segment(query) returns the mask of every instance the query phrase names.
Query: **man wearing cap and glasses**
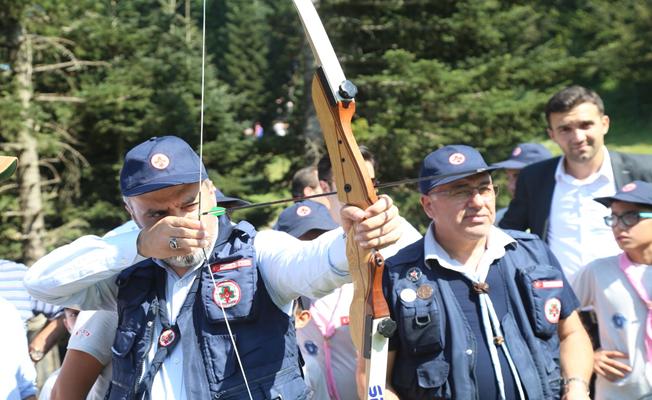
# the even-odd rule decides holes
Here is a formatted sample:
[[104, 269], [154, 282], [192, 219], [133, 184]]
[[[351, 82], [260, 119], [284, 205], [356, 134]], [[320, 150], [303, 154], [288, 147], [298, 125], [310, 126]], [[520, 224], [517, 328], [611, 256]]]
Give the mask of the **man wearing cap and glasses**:
[[[196, 153], [180, 138], [168, 136], [148, 140], [127, 152], [120, 180], [121, 190], [132, 217], [141, 228], [137, 243], [138, 253], [150, 258], [129, 268], [124, 265], [106, 265], [103, 260], [92, 259], [93, 252], [66, 263], [33, 266], [25, 281], [33, 295], [60, 304], [77, 304], [83, 309], [118, 309], [119, 323], [113, 347], [113, 377], [108, 398], [163, 398], [190, 399], [226, 396], [232, 398], [304, 398], [307, 393], [301, 377], [291, 313], [292, 300], [300, 295], [319, 297], [349, 280], [342, 229], [333, 230], [310, 242], [301, 242], [283, 233], [271, 231], [258, 232], [246, 221], [235, 225], [225, 216], [204, 215], [199, 222], [196, 215], [215, 206], [215, 189]], [[345, 207], [341, 214], [345, 230], [356, 223], [356, 236], [363, 246], [382, 247], [396, 241], [395, 222], [398, 212], [386, 196], [367, 210]]]
[[590, 377], [592, 364], [590, 343], [575, 310], [579, 304], [553, 255], [537, 236], [521, 232], [505, 232], [494, 226], [496, 187], [492, 184], [491, 169], [476, 150], [465, 145], [450, 145], [433, 152], [424, 159], [421, 177], [435, 176], [420, 183], [422, 207], [432, 222], [424, 238], [400, 251], [386, 262], [384, 288], [392, 316], [399, 326], [390, 342], [388, 386], [401, 398], [418, 399], [559, 399], [588, 399], [587, 381]]
[[613, 196], [596, 198], [597, 202], [611, 208], [611, 214], [604, 218], [622, 252], [614, 256], [598, 259], [590, 263], [578, 273], [574, 287], [582, 306], [592, 305], [597, 315], [601, 348], [594, 351], [594, 371], [597, 375], [595, 393], [595, 399], [631, 399], [652, 398], [652, 182], [635, 181], [625, 185]]
[[[2, 354], [2, 361], [0, 365], [0, 398], [10, 400], [35, 400], [37, 392], [36, 381], [37, 376], [34, 366], [29, 357], [27, 340], [22, 319], [15, 306], [0, 296], [0, 315], [2, 315], [2, 329], [0, 329], [0, 354]], [[0, 156], [0, 182], [12, 176], [17, 166], [17, 157]]]

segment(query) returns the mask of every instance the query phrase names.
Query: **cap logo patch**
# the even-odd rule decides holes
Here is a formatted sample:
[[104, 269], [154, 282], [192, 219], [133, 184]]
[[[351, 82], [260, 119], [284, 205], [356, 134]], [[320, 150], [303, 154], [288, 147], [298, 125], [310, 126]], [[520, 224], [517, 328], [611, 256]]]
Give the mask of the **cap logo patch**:
[[522, 153], [522, 149], [519, 147], [517, 147], [513, 150], [512, 155], [512, 156], [516, 156], [515, 157], [521, 154]]
[[216, 304], [224, 308], [229, 308], [234, 306], [238, 304], [241, 298], [241, 290], [239, 286], [235, 281], [231, 280], [226, 280], [216, 284], [213, 293], [213, 299]]
[[624, 185], [621, 190], [623, 192], [628, 192], [632, 191], [636, 189], [636, 184], [634, 183], [629, 183], [625, 185]]
[[162, 170], [168, 167], [170, 162], [169, 158], [164, 154], [160, 153], [157, 153], [152, 156], [150, 160], [151, 165], [155, 168], [159, 170]]
[[558, 323], [560, 317], [561, 309], [561, 303], [559, 299], [554, 297], [547, 300], [544, 305], [544, 311], [546, 320], [550, 323], [554, 324]]
[[296, 214], [301, 217], [304, 217], [310, 214], [312, 210], [311, 209], [310, 207], [303, 205], [299, 207], [298, 207], [296, 211]]
[[466, 158], [462, 153], [461, 153], [458, 152], [451, 155], [448, 160], [450, 164], [455, 165], [459, 165], [465, 162]]

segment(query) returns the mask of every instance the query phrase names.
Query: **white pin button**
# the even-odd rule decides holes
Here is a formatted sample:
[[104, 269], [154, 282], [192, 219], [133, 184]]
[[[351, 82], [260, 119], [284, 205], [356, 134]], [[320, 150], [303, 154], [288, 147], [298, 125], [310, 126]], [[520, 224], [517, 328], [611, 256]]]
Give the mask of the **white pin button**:
[[400, 293], [400, 297], [403, 301], [408, 302], [413, 302], [417, 299], [417, 294], [415, 290], [411, 288], [404, 288]]

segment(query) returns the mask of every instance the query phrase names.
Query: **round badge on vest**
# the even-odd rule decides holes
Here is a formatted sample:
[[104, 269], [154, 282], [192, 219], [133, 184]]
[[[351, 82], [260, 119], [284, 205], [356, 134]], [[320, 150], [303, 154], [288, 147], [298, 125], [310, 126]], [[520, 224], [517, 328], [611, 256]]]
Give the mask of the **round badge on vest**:
[[175, 332], [171, 329], [167, 329], [163, 331], [162, 331], [159, 337], [159, 345], [162, 347], [167, 347], [171, 345], [176, 340], [176, 336]]
[[432, 286], [428, 284], [424, 284], [420, 286], [419, 286], [416, 293], [419, 298], [423, 300], [426, 300], [432, 297], [434, 290]]
[[558, 323], [560, 317], [561, 309], [561, 301], [557, 298], [551, 298], [546, 301], [544, 305], [544, 309], [546, 320], [550, 323], [554, 324]]
[[417, 282], [421, 278], [422, 274], [421, 270], [417, 267], [413, 267], [408, 270], [406, 275], [408, 280], [412, 282]]
[[224, 308], [229, 308], [233, 307], [239, 303], [241, 298], [241, 290], [239, 285], [235, 281], [231, 280], [227, 280], [217, 283], [213, 292], [213, 299], [216, 304]]
[[410, 288], [404, 288], [400, 293], [400, 298], [404, 301], [410, 303], [410, 302], [414, 302], [416, 299], [417, 295], [414, 289]]

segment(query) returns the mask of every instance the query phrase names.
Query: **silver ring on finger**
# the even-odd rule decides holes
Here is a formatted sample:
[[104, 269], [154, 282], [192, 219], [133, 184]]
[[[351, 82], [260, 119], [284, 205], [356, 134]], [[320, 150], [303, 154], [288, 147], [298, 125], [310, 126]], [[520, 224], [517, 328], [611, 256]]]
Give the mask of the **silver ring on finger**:
[[170, 237], [169, 242], [169, 247], [173, 250], [177, 250], [179, 247], [179, 243], [178, 245], [177, 238], [175, 237]]

